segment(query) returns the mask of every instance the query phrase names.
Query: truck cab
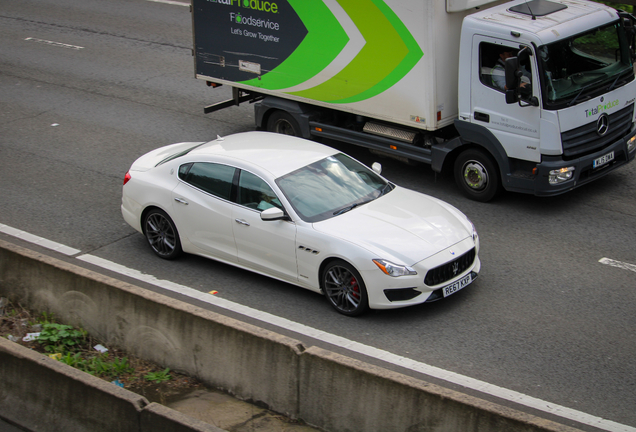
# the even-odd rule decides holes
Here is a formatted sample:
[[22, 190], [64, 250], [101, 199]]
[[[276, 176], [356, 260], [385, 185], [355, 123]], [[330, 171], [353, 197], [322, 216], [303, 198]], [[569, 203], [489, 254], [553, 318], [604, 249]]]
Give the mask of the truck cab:
[[546, 196], [559, 194], [593, 180], [632, 160], [636, 154], [635, 121], [636, 82], [634, 75], [632, 43], [634, 38], [633, 18], [601, 4], [576, 0], [560, 3], [543, 0], [507, 3], [466, 16], [463, 21], [459, 57], [459, 115], [455, 123], [464, 149], [454, 163], [456, 180], [465, 193], [475, 199], [487, 202], [502, 186], [507, 190]]

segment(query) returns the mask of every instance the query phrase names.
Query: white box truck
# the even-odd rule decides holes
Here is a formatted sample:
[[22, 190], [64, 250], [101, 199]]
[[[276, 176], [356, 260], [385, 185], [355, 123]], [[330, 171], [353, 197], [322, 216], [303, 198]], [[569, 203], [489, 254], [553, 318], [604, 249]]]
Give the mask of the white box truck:
[[632, 161], [636, 155], [634, 53], [634, 16], [601, 4], [584, 0], [520, 0], [508, 2], [485, 0], [192, 0], [195, 76], [213, 87], [224, 85], [232, 87], [232, 99], [204, 108], [207, 113], [248, 101], [254, 102], [257, 128], [314, 139], [329, 138], [361, 146], [408, 161], [429, 163], [434, 171], [452, 170], [459, 188], [471, 199], [487, 202], [503, 189], [546, 197], [563, 193], [596, 179]]

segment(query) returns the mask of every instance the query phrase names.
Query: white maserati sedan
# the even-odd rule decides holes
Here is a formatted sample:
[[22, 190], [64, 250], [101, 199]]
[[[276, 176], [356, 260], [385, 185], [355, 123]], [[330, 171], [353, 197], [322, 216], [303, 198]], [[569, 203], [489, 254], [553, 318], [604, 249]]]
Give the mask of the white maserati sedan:
[[154, 253], [163, 259], [174, 259], [184, 252], [207, 257], [324, 294], [332, 306], [343, 315], [356, 316], [370, 309], [397, 308], [443, 299], [474, 282], [480, 270], [479, 240], [475, 227], [463, 213], [445, 202], [398, 186], [381, 177], [379, 163], [371, 169], [331, 147], [294, 137], [266, 132], [246, 132], [203, 143], [184, 142], [159, 148], [138, 158], [125, 175], [121, 210], [125, 221], [145, 236]]

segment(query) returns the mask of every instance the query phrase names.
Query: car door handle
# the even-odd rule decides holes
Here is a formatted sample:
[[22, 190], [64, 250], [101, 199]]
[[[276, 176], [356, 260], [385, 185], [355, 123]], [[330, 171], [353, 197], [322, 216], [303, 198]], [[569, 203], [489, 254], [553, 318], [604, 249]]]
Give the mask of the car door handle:
[[250, 226], [250, 224], [244, 220], [240, 219], [235, 219], [235, 223], [236, 222], [242, 225], [249, 226]]
[[174, 200], [179, 203], [186, 205], [188, 205], [188, 202], [185, 200], [181, 198], [176, 198], [175, 196]]

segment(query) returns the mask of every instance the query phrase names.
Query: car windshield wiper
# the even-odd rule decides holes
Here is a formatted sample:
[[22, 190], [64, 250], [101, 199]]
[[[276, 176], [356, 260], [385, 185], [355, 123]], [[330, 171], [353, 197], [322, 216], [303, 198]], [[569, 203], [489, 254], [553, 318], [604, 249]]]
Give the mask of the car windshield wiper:
[[378, 198], [389, 192], [393, 190], [393, 186], [391, 183], [387, 183], [378, 196]]
[[334, 216], [337, 216], [347, 212], [355, 208], [360, 204], [356, 203], [349, 206], [343, 208], [333, 213]]
[[334, 212], [332, 215], [337, 216], [352, 210], [357, 207], [368, 203], [375, 200], [377, 198], [373, 198], [359, 203], [355, 203], [349, 206], [343, 208]]

